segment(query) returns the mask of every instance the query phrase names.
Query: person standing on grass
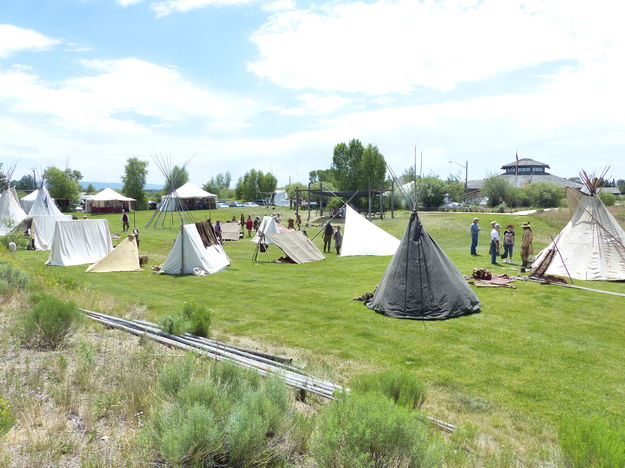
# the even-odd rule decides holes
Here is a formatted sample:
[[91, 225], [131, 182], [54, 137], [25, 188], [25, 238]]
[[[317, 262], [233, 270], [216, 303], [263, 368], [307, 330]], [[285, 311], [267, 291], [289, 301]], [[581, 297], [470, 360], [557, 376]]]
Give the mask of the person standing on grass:
[[292, 217], [290, 217], [289, 216], [288, 221], [287, 229], [292, 230], [294, 230], [294, 221]]
[[121, 219], [122, 221], [122, 229], [124, 232], [128, 230], [129, 228], [129, 219], [128, 215], [126, 211], [124, 211]]
[[470, 251], [472, 256], [477, 256], [476, 248], [478, 243], [478, 237], [480, 229], [478, 225], [479, 219], [480, 218], [474, 218], [472, 223], [470, 227], [471, 237], [471, 247]]
[[337, 255], [340, 255], [341, 245], [342, 247], [342, 241], [343, 235], [342, 235], [340, 226], [336, 226], [336, 230], [334, 233], [334, 237], [335, 247]]
[[259, 227], [261, 222], [259, 216], [256, 216], [254, 220], [253, 227], [254, 231], [258, 231]]
[[520, 254], [522, 262], [522, 268], [524, 269], [528, 267], [528, 259], [531, 254], [533, 254], [533, 233], [529, 223], [525, 221], [522, 225], [523, 231], [521, 249]]
[[251, 237], [251, 232], [253, 228], [254, 223], [251, 217], [251, 215], [248, 215], [247, 219], [245, 222], [246, 228], [248, 232], [248, 237]]
[[220, 220], [217, 220], [215, 225], [214, 227], [214, 231], [216, 236], [220, 243], [222, 243], [222, 229]]
[[500, 237], [500, 230], [501, 226], [499, 223], [495, 223], [494, 227], [490, 235], [491, 240], [490, 247], [491, 260], [491, 264], [495, 265], [499, 265], [497, 261], [497, 258], [499, 254], [501, 238]]
[[297, 230], [301, 230], [301, 227], [302, 221], [301, 217], [299, 213], [296, 213], [296, 220]]
[[331, 250], [331, 245], [333, 233], [333, 229], [332, 225], [328, 222], [325, 227], [324, 230], [324, 235], [323, 239], [324, 243], [324, 252], [330, 252]]
[[513, 248], [515, 241], [515, 235], [514, 226], [510, 224], [507, 226], [506, 230], [503, 235], [504, 239], [503, 240], [504, 252], [502, 256], [504, 263], [512, 264], [512, 260]]

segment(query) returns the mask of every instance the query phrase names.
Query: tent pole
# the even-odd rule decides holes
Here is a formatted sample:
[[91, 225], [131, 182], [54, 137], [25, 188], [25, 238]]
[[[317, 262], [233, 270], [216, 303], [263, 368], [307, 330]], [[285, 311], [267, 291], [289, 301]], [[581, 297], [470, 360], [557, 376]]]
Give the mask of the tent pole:
[[382, 183], [380, 191], [380, 197], [379, 195], [380, 201], [380, 219], [383, 220], [384, 218], [383, 199], [383, 192], [384, 190], [383, 183]]
[[369, 180], [368, 187], [368, 219], [370, 222], [371, 218], [372, 203], [371, 192], [371, 184]]
[[322, 197], [321, 193], [323, 192], [323, 184], [324, 183], [320, 182], [320, 186], [319, 203], [319, 216], [322, 217], [323, 217], [323, 210]]
[[395, 184], [394, 180], [391, 180], [391, 201], [390, 205], [391, 209], [391, 218], [394, 218], [394, 190]]
[[310, 221], [311, 212], [310, 203], [311, 203], [310, 196], [311, 184], [309, 181], [308, 186], [308, 217], [307, 221]]

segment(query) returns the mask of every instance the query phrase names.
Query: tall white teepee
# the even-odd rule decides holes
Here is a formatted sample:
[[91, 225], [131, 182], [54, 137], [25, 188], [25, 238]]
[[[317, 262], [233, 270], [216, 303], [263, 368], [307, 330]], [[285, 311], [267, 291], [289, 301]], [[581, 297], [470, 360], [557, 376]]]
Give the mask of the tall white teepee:
[[346, 206], [346, 214], [343, 237], [343, 241], [340, 256], [377, 256], [394, 255], [401, 241], [371, 222], [359, 214], [347, 204]]
[[264, 235], [263, 244], [273, 244], [273, 242], [267, 237], [271, 234], [276, 234], [282, 232], [279, 225], [272, 216], [264, 216], [254, 238], [253, 237], [252, 242], [258, 243]]
[[6, 189], [0, 196], [0, 236], [4, 236], [13, 230], [26, 217], [26, 213], [24, 212], [12, 193], [11, 189]]
[[534, 273], [558, 275], [583, 280], [612, 281], [625, 280], [625, 232], [614, 217], [609, 212], [593, 189], [588, 195], [576, 189], [567, 189], [567, 197], [573, 214], [569, 222], [547, 248], [540, 252], [533, 264]]
[[50, 195], [44, 184], [39, 190], [36, 198], [28, 214], [30, 216], [40, 215], [49, 216], [60, 216], [63, 214], [56, 205], [54, 199]]

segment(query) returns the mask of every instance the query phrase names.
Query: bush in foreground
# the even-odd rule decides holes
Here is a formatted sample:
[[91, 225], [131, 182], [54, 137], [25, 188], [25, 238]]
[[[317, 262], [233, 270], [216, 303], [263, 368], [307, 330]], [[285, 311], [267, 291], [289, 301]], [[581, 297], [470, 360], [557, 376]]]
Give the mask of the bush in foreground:
[[410, 468], [440, 466], [442, 457], [442, 443], [431, 435], [417, 413], [410, 409], [395, 405], [390, 399], [380, 393], [347, 393], [328, 405], [321, 415], [313, 446], [313, 453], [315, 460], [320, 467], [347, 468], [371, 467], [375, 468], [396, 467]]
[[197, 336], [208, 337], [210, 333], [210, 329], [211, 317], [210, 310], [203, 306], [193, 303], [185, 303], [182, 310], [179, 314], [167, 316], [163, 317], [160, 323], [162, 329], [167, 333], [179, 336], [185, 333], [190, 333]]
[[622, 421], [611, 424], [605, 419], [598, 417], [576, 419], [572, 417], [564, 421], [560, 426], [558, 433], [560, 444], [567, 466], [576, 468], [589, 467], [625, 467], [625, 426]]
[[6, 282], [9, 286], [21, 289], [25, 288], [28, 283], [30, 279], [28, 274], [22, 271], [15, 267], [11, 264], [5, 261], [0, 261], [0, 279]]
[[362, 375], [355, 378], [349, 383], [352, 390], [370, 392], [370, 391], [382, 393], [393, 400], [396, 404], [410, 408], [419, 408], [425, 400], [425, 385], [409, 372], [405, 370], [399, 370], [392, 369], [381, 372]]
[[28, 347], [44, 349], [56, 349], [61, 347], [65, 341], [76, 329], [82, 318], [80, 313], [72, 302], [65, 302], [45, 294], [38, 294], [34, 305], [17, 321], [18, 333], [23, 344]]
[[6, 400], [0, 398], [0, 437], [6, 434], [12, 427], [15, 422], [15, 418], [11, 411], [9, 404]]

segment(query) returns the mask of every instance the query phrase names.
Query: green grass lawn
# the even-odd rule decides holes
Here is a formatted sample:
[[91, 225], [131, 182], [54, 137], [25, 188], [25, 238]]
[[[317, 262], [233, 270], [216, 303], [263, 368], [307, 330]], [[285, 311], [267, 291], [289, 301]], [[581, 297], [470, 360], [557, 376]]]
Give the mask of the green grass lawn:
[[[14, 256], [24, 269], [43, 277], [48, 284], [64, 288], [79, 304], [105, 312], [131, 316], [141, 310], [149, 320], [180, 309], [183, 301], [193, 300], [209, 306], [213, 312], [213, 326], [218, 336], [262, 344], [272, 349], [290, 352], [342, 384], [350, 377], [367, 370], [396, 367], [409, 369], [429, 385], [428, 399], [424, 407], [427, 414], [458, 424], [473, 424], [500, 444], [509, 444], [527, 452], [534, 452], [546, 442], [553, 444], [556, 424], [564, 415], [596, 413], [623, 420], [625, 416], [625, 298], [526, 282], [515, 282], [518, 289], [486, 288], [476, 290], [482, 305], [480, 314], [439, 322], [425, 322], [393, 319], [381, 316], [350, 299], [376, 287], [391, 257], [360, 257], [342, 258], [330, 253], [325, 261], [302, 265], [251, 262], [255, 244], [246, 240], [224, 244], [233, 264], [225, 271], [204, 277], [154, 275], [149, 267], [137, 273], [84, 274], [85, 267], [45, 267], [48, 252], [18, 251]], [[421, 213], [424, 226], [465, 275], [477, 267], [491, 267], [487, 252], [488, 222], [495, 219], [503, 225], [511, 223], [518, 227], [528, 219], [534, 227], [536, 252], [565, 224], [567, 217], [556, 213], [530, 216], [481, 215], [482, 231], [477, 258], [469, 255], [471, 213]], [[136, 213], [137, 226], [141, 231], [141, 255], [149, 255], [149, 266], [164, 262], [178, 229], [142, 229], [153, 212]], [[400, 238], [410, 214], [400, 211], [395, 218], [376, 223]], [[625, 293], [625, 284], [575, 281], [581, 285]], [[241, 208], [213, 211], [213, 219], [228, 219], [241, 214]], [[121, 231], [120, 215], [107, 216], [113, 233]], [[269, 208], [244, 209], [244, 214], [269, 214]], [[505, 265], [493, 268], [496, 273], [516, 274]], [[273, 246], [269, 254], [273, 259], [281, 255]], [[306, 227], [311, 237], [320, 228]], [[286, 209], [281, 210], [284, 225], [288, 215]], [[321, 249], [322, 241], [320, 235], [314, 240]], [[202, 212], [193, 212], [198, 221]], [[513, 260], [519, 261], [518, 248]]]

